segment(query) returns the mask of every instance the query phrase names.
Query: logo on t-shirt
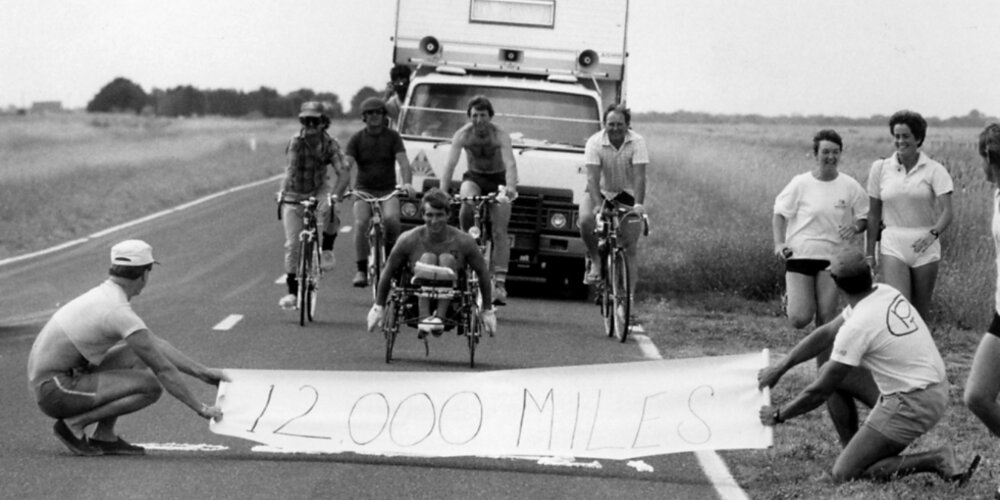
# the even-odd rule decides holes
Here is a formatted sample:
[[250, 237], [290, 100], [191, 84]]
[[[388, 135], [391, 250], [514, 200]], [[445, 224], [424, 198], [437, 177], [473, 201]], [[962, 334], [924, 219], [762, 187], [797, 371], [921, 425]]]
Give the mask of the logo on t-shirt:
[[916, 332], [918, 328], [917, 314], [915, 309], [901, 294], [896, 296], [888, 307], [886, 320], [889, 333], [895, 336], [904, 336]]

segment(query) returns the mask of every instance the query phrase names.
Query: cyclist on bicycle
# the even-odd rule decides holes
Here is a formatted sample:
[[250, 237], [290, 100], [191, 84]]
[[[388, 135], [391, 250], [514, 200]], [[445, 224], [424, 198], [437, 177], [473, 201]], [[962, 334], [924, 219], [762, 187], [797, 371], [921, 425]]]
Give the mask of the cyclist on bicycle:
[[[346, 149], [345, 169], [339, 177], [334, 191], [338, 200], [348, 183], [352, 183], [354, 190], [364, 191], [376, 197], [381, 197], [393, 191], [397, 185], [396, 168], [398, 163], [403, 189], [411, 196], [416, 195], [412, 185], [412, 172], [401, 136], [395, 131], [385, 126], [386, 108], [383, 99], [372, 97], [361, 102], [361, 114], [366, 127], [350, 137]], [[357, 271], [352, 283], [356, 287], [362, 288], [368, 286], [367, 274], [369, 247], [367, 232], [371, 216], [371, 209], [367, 202], [356, 199], [353, 209], [355, 220], [354, 240], [356, 253]], [[401, 231], [399, 199], [391, 198], [382, 204], [386, 249], [391, 249]]]
[[[341, 156], [338, 145], [320, 129], [323, 106], [320, 102], [310, 101], [302, 103], [299, 118], [302, 128], [290, 141], [286, 149], [288, 161], [285, 176], [281, 183], [282, 201], [289, 202], [282, 206], [282, 217], [285, 233], [285, 263], [287, 294], [280, 299], [279, 304], [283, 309], [293, 309], [296, 305], [297, 282], [295, 273], [300, 251], [299, 234], [303, 228], [302, 207], [296, 203], [314, 196], [318, 200], [317, 215], [318, 232], [322, 233], [328, 218], [329, 205], [327, 199], [331, 189], [328, 168], [331, 164], [338, 172], [341, 168]], [[322, 257], [325, 266], [333, 261], [324, 250]]]
[[[450, 268], [456, 277], [467, 264], [477, 275], [484, 304], [489, 304], [491, 297], [489, 274], [485, 259], [473, 237], [447, 224], [451, 211], [450, 197], [439, 189], [433, 188], [424, 193], [421, 203], [424, 225], [416, 227], [402, 234], [389, 256], [384, 270], [379, 280], [377, 297], [368, 317], [369, 332], [384, 320], [384, 306], [390, 293], [391, 281], [405, 265], [412, 269], [419, 263]], [[439, 335], [443, 329], [441, 316], [446, 314], [448, 304], [444, 301], [439, 302], [435, 311], [431, 311], [430, 301], [422, 298], [419, 302], [421, 320], [418, 326], [422, 336], [428, 333]], [[493, 335], [496, 329], [495, 309], [484, 307], [481, 314], [486, 333]]]
[[[587, 195], [581, 200], [579, 225], [582, 239], [588, 251], [590, 264], [583, 281], [588, 284], [600, 281], [600, 258], [597, 236], [594, 232], [597, 214], [603, 205], [602, 196], [619, 204], [631, 207], [632, 211], [640, 216], [645, 215], [644, 203], [646, 184], [646, 167], [649, 162], [649, 155], [644, 138], [630, 129], [630, 110], [619, 104], [608, 106], [604, 116], [605, 128], [588, 139], [585, 148], [585, 162], [587, 169]], [[634, 269], [636, 257], [638, 239], [642, 231], [642, 219], [635, 217], [624, 219], [621, 229], [621, 239], [626, 250], [629, 276], [637, 277]], [[636, 279], [632, 279], [630, 293], [634, 292]]]
[[[517, 173], [510, 136], [498, 126], [492, 123], [494, 112], [491, 102], [482, 95], [471, 98], [467, 106], [467, 112], [470, 122], [457, 131], [452, 138], [452, 145], [441, 181], [441, 187], [444, 192], [449, 193], [452, 176], [463, 149], [468, 159], [467, 170], [464, 174], [460, 189], [460, 197], [475, 196], [498, 191], [499, 186], [506, 185], [506, 201], [490, 205], [490, 216], [492, 220], [493, 256], [495, 284], [496, 288], [493, 303], [497, 305], [505, 305], [507, 297], [505, 282], [509, 262], [510, 248], [507, 232], [511, 211], [510, 200], [516, 199]], [[467, 230], [473, 223], [473, 209], [465, 203], [460, 210], [460, 222], [463, 230]]]

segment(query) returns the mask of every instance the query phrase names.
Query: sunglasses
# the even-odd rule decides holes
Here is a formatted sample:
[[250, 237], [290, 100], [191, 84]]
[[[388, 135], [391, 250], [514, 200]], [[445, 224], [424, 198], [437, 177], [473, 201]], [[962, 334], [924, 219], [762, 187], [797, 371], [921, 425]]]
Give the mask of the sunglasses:
[[377, 111], [364, 111], [361, 116], [366, 116], [364, 117], [375, 115], [383, 115], [383, 111], [379, 111], [375, 110]]
[[314, 127], [318, 126], [321, 122], [320, 118], [312, 117], [305, 117], [300, 119], [301, 124], [307, 127]]

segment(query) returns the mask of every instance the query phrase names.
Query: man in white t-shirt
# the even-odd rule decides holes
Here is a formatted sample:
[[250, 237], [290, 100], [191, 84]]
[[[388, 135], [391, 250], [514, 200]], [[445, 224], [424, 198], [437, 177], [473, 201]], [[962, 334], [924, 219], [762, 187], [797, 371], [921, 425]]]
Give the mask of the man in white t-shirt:
[[[179, 374], [185, 373], [215, 387], [228, 377], [220, 370], [207, 367], [193, 360], [150, 331], [128, 302], [145, 288], [155, 261], [150, 246], [141, 240], [126, 240], [111, 248], [110, 276], [106, 281], [61, 307], [46, 324], [36, 339], [29, 355], [27, 370], [29, 386], [41, 411], [56, 420], [53, 429], [55, 434], [74, 454], [87, 456], [102, 455], [143, 455], [145, 449], [125, 442], [114, 430], [118, 417], [145, 408], [158, 400], [164, 388], [203, 418], [220, 420], [223, 416], [219, 407], [202, 403], [188, 388]], [[85, 428], [97, 424], [91, 436], [86, 435]]]
[[953, 450], [947, 447], [920, 453], [901, 455], [908, 445], [927, 432], [944, 416], [948, 405], [948, 384], [943, 361], [923, 320], [909, 301], [897, 290], [885, 284], [873, 285], [873, 274], [862, 252], [854, 247], [848, 247], [833, 256], [829, 270], [849, 306], [836, 319], [816, 329], [804, 339], [777, 365], [762, 370], [758, 378], [760, 387], [773, 387], [789, 369], [814, 357], [832, 344], [832, 356], [820, 369], [816, 379], [788, 404], [761, 407], [760, 420], [765, 425], [774, 425], [817, 408], [858, 367], [870, 370], [881, 394], [877, 404], [836, 461], [832, 473], [836, 481], [859, 479], [885, 480], [921, 472], [933, 472], [943, 479], [965, 485], [980, 462], [977, 455], [965, 471], [958, 473]]

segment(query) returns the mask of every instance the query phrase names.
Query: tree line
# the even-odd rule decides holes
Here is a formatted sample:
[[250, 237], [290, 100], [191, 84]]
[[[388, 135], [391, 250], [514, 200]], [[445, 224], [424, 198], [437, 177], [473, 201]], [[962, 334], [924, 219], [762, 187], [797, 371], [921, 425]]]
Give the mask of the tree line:
[[103, 87], [86, 106], [87, 112], [127, 112], [172, 117], [186, 117], [210, 115], [237, 117], [254, 117], [283, 118], [297, 116], [302, 103], [308, 101], [319, 101], [324, 103], [331, 118], [357, 117], [361, 101], [372, 96], [382, 96], [380, 92], [369, 86], [362, 87], [351, 99], [349, 111], [345, 111], [344, 106], [336, 92], [317, 92], [304, 88], [282, 95], [274, 89], [263, 86], [250, 92], [231, 89], [210, 89], [204, 90], [188, 85], [165, 89], [154, 88], [148, 93], [139, 85], [124, 77], [118, 77]]
[[[771, 125], [855, 126], [886, 126], [891, 116], [878, 114], [867, 117], [853, 117], [822, 115], [797, 115], [765, 116], [757, 114], [734, 114], [730, 115], [685, 111], [672, 112], [649, 112], [635, 113], [632, 118], [637, 122], [661, 123], [710, 124], [748, 124]], [[944, 119], [930, 116], [924, 116], [929, 125], [936, 127], [982, 127], [987, 123], [1000, 121], [997, 117], [992, 117], [974, 109], [964, 116], [955, 116]]]

